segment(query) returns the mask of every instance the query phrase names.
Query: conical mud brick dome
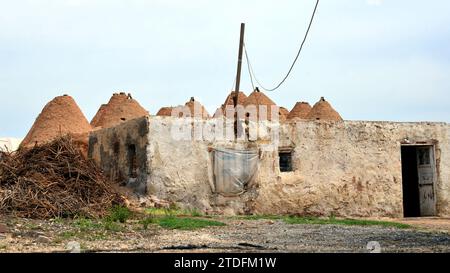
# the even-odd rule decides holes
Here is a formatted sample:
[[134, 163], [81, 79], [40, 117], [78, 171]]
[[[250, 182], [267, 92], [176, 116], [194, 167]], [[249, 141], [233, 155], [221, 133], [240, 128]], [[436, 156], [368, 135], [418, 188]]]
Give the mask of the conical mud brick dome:
[[188, 108], [190, 113], [190, 117], [201, 118], [205, 119], [210, 118], [210, 116], [206, 109], [200, 102], [196, 101], [194, 97], [190, 97], [192, 98], [187, 102], [186, 101], [185, 107], [187, 107]]
[[[248, 96], [244, 103], [244, 106], [248, 109], [247, 107], [251, 105], [257, 106], [256, 107], [258, 118], [261, 114], [263, 118], [265, 115], [267, 119], [270, 120], [272, 119], [272, 112], [271, 110], [272, 106], [276, 106], [276, 104], [267, 96], [257, 88]], [[260, 113], [260, 106], [265, 106], [265, 108], [267, 112], [266, 114]]]
[[288, 109], [284, 107], [280, 107], [280, 113], [285, 116], [287, 117], [289, 114], [290, 113]]
[[69, 134], [76, 136], [85, 135], [87, 136], [88, 132], [92, 129], [86, 118], [78, 106], [73, 98], [67, 95], [63, 95], [55, 98], [47, 104], [37, 118], [32, 127], [21, 144], [21, 147], [29, 147], [45, 143], [64, 135]]
[[[221, 108], [222, 108], [222, 111], [225, 111], [227, 105], [228, 106], [234, 106], [233, 95], [234, 97], [234, 91], [232, 91], [227, 97], [224, 103]], [[237, 105], [244, 105], [245, 101], [247, 98], [247, 97], [244, 92], [240, 91], [238, 93], [237, 101]]]
[[318, 120], [337, 121], [341, 121], [343, 120], [339, 113], [333, 109], [331, 105], [326, 101], [325, 101], [324, 97], [320, 97], [322, 98], [316, 103], [308, 114], [306, 119], [313, 120]]
[[172, 114], [173, 107], [163, 107], [161, 108], [160, 108], [156, 115], [159, 116], [171, 116]]
[[289, 114], [289, 110], [284, 107], [280, 107], [279, 109], [280, 119], [282, 121], [286, 120]]
[[213, 115], [213, 118], [219, 118], [223, 116], [224, 114], [223, 109], [222, 111], [223, 104], [221, 107], [217, 108]]
[[98, 124], [100, 122], [100, 118], [103, 114], [107, 107], [107, 104], [102, 104], [101, 106], [94, 117], [91, 122], [91, 124]]
[[292, 119], [296, 118], [303, 119], [307, 119], [307, 117], [312, 108], [308, 102], [297, 102], [294, 107], [290, 112], [288, 116], [287, 115], [287, 119]]
[[120, 93], [114, 93], [107, 105], [102, 105], [94, 117], [91, 122], [92, 127], [97, 127], [106, 128], [114, 126], [122, 122], [132, 119], [148, 115], [148, 111], [145, 110], [136, 100], [131, 97], [131, 94], [126, 94], [122, 92]]
[[[226, 98], [224, 103], [222, 104], [220, 108], [217, 109], [214, 115], [215, 119], [217, 117], [224, 116], [222, 115], [226, 114], [226, 110], [227, 106], [229, 106], [233, 107], [234, 105], [233, 97], [234, 95], [234, 91], [232, 91]], [[237, 101], [237, 105], [244, 105], [244, 103], [247, 98], [247, 97], [244, 92], [240, 91], [238, 93]]]

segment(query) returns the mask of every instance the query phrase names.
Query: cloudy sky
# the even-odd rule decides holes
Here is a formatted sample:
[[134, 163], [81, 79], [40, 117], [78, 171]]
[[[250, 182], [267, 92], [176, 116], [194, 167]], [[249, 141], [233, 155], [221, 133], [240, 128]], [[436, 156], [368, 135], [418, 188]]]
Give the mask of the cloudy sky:
[[[315, 0], [292, 1], [258, 0], [237, 1], [177, 0], [20, 0], [14, 1], [0, 0], [0, 136], [23, 137], [44, 105], [55, 96], [66, 93], [72, 95], [90, 121], [101, 103], [106, 103], [113, 92], [123, 91], [128, 92], [153, 114], [162, 106], [183, 104], [193, 95], [212, 112], [221, 104], [232, 87], [235, 74], [240, 22], [246, 22], [246, 43], [256, 74], [264, 85], [271, 86], [277, 83], [286, 72], [296, 53], [306, 28]], [[296, 101], [309, 101], [312, 105], [323, 95], [347, 120], [450, 121], [450, 2], [443, 0], [422, 1], [392, 0], [321, 0], [311, 31], [299, 61], [285, 84], [275, 92], [267, 93], [278, 105], [292, 108]], [[242, 90], [250, 94], [251, 86], [247, 71], [243, 70]]]

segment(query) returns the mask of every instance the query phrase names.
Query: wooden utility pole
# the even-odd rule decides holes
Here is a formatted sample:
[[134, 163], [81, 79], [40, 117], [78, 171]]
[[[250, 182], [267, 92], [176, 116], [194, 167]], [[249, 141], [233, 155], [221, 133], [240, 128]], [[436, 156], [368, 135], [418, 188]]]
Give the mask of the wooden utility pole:
[[240, 40], [239, 44], [238, 61], [237, 67], [236, 82], [235, 91], [233, 92], [233, 96], [234, 114], [234, 128], [235, 140], [237, 140], [238, 134], [238, 126], [242, 128], [241, 124], [238, 121], [237, 107], [238, 101], [241, 74], [242, 58], [243, 52], [244, 38], [245, 24], [241, 22], [240, 33]]
[[244, 38], [245, 24], [243, 23], [241, 23], [240, 32], [240, 39], [239, 46], [238, 59], [237, 70], [236, 79], [236, 83], [235, 90], [233, 98], [234, 107], [236, 107], [237, 106], [239, 90], [240, 86], [241, 70], [242, 62], [243, 48], [244, 42]]

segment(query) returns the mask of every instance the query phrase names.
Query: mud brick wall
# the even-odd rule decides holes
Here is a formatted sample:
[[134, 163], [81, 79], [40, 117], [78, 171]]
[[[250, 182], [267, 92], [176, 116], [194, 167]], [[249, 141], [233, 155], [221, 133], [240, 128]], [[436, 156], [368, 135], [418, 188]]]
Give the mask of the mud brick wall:
[[[343, 122], [296, 122], [284, 124], [282, 128], [281, 146], [293, 146], [293, 172], [278, 172], [278, 166], [274, 166], [274, 172], [266, 172], [265, 179], [260, 179], [260, 188], [253, 208], [256, 213], [290, 213], [324, 215], [357, 216], [376, 216], [403, 217], [401, 154], [401, 142], [407, 139], [411, 141], [434, 141], [436, 145], [436, 155], [438, 172], [436, 189], [437, 197], [437, 212], [439, 216], [450, 216], [450, 125], [443, 123], [409, 123], [347, 121]], [[270, 173], [275, 174], [269, 178]]]
[[[178, 204], [183, 207], [196, 208], [206, 212], [233, 214], [251, 213], [268, 214], [303, 214], [344, 216], [403, 217], [403, 207], [401, 156], [401, 143], [407, 139], [413, 142], [432, 141], [436, 146], [437, 173], [436, 191], [437, 209], [438, 216], [450, 216], [450, 125], [445, 123], [413, 123], [346, 121], [341, 122], [291, 121], [280, 124], [266, 123], [259, 127], [250, 123], [250, 130], [258, 130], [258, 137], [252, 141], [241, 140], [234, 142], [226, 139], [227, 131], [223, 130], [224, 124], [216, 119], [183, 119], [168, 117], [151, 116], [126, 122], [113, 128], [96, 131], [91, 134], [89, 154], [111, 177], [121, 179], [138, 190]], [[260, 165], [254, 180], [245, 193], [237, 197], [224, 197], [214, 193], [213, 186], [211, 148], [218, 147], [244, 148], [252, 146], [260, 149]], [[279, 172], [278, 149], [293, 149], [292, 172]], [[138, 170], [137, 178], [129, 179], [129, 158], [125, 148], [131, 144], [135, 145]], [[174, 126], [181, 123], [188, 128], [185, 132], [190, 139], [178, 139], [172, 134]], [[279, 140], [271, 139], [271, 131], [279, 129]], [[114, 152], [118, 142], [122, 150]]]
[[148, 133], [149, 121], [147, 117], [142, 117], [125, 122], [114, 127], [92, 131], [89, 137], [89, 145], [88, 156], [96, 162], [104, 171], [111, 180], [116, 181], [135, 189], [137, 193], [145, 194], [147, 185], [148, 173], [149, 175], [147, 150], [148, 146]]

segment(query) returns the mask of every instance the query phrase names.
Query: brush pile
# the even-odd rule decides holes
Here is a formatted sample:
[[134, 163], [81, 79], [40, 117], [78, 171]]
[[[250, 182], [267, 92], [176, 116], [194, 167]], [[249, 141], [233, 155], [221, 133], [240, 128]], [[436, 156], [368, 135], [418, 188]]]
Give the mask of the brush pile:
[[36, 146], [30, 149], [22, 149], [14, 153], [0, 153], [0, 213], [13, 214], [20, 217], [43, 219], [58, 217], [73, 217], [77, 215], [95, 218], [104, 217], [112, 205], [121, 205], [125, 202], [118, 193], [114, 191], [112, 186], [95, 164], [84, 157], [70, 136], [64, 136], [44, 145]]

